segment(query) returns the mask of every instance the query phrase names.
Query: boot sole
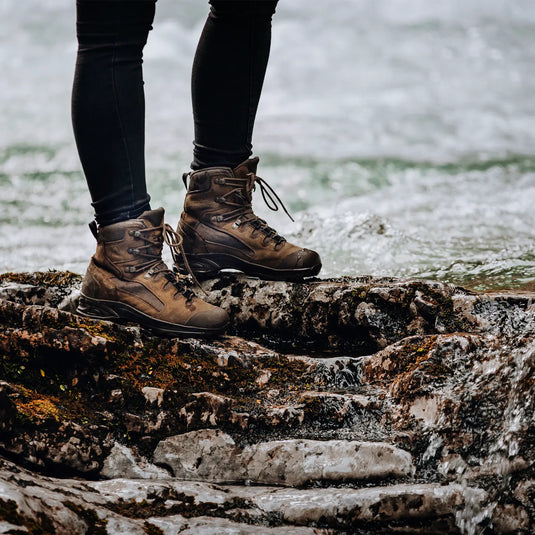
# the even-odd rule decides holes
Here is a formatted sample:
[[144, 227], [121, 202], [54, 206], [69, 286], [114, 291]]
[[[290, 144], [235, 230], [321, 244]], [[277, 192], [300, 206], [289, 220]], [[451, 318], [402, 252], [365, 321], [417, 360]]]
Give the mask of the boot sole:
[[[206, 253], [204, 254], [186, 254], [187, 261], [191, 269], [197, 278], [202, 279], [216, 278], [225, 269], [234, 269], [242, 272], [247, 275], [260, 278], [261, 279], [283, 281], [298, 281], [308, 277], [316, 276], [320, 271], [322, 266], [321, 262], [311, 267], [294, 269], [277, 269], [251, 263], [231, 255], [216, 253]], [[188, 273], [184, 263], [176, 263], [177, 268], [180, 273], [187, 275]]]
[[132, 322], [136, 323], [141, 327], [156, 333], [172, 336], [182, 335], [185, 336], [206, 337], [221, 335], [226, 329], [228, 322], [224, 325], [216, 328], [198, 327], [179, 324], [175, 324], [156, 319], [149, 316], [124, 303], [106, 300], [94, 299], [81, 294], [79, 303], [76, 313], [82, 316], [98, 320], [117, 322]]

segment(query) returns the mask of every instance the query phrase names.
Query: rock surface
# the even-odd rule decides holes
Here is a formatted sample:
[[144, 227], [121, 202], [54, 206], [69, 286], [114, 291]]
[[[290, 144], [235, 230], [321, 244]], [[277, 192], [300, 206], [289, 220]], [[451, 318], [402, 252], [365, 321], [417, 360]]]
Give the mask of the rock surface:
[[337, 482], [409, 476], [413, 472], [412, 458], [408, 452], [384, 443], [335, 440], [321, 441], [296, 439], [262, 442], [239, 448], [229, 435], [218, 430], [201, 430], [170, 437], [161, 441], [153, 453], [154, 463], [170, 467], [174, 476], [179, 479], [262, 484], [300, 486], [317, 481], [328, 481]]
[[0, 275], [0, 529], [0, 533], [302, 534], [431, 533], [532, 533], [535, 529], [535, 294], [510, 292], [478, 294], [442, 283], [365, 278], [286, 283], [227, 277], [203, 283], [210, 301], [227, 309], [231, 317], [231, 334], [216, 340], [160, 339], [134, 326], [92, 321], [74, 315], [81, 278], [67, 272]]

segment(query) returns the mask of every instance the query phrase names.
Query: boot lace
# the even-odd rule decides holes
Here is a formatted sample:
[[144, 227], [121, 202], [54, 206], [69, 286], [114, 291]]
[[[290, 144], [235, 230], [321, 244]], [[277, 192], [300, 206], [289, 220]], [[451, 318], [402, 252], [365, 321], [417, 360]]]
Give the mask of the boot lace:
[[226, 177], [216, 178], [215, 180], [235, 188], [216, 198], [216, 202], [236, 208], [219, 217], [218, 221], [224, 221], [235, 220], [233, 227], [237, 228], [243, 224], [250, 224], [253, 228], [253, 232], [261, 232], [265, 234], [264, 243], [267, 245], [270, 241], [274, 241], [276, 247], [280, 247], [287, 240], [274, 229], [268, 225], [266, 221], [257, 216], [252, 209], [252, 192], [256, 190], [256, 186], [258, 185], [264, 201], [267, 207], [273, 211], [278, 211], [280, 206], [288, 216], [292, 222], [294, 221], [281, 199], [267, 181], [250, 171], [244, 178], [238, 177]]
[[[181, 277], [175, 272], [170, 270], [162, 259], [161, 255], [164, 241], [170, 247], [173, 259], [175, 262], [181, 257], [194, 283], [206, 293], [201, 287], [189, 265], [182, 244], [182, 238], [168, 223], [157, 227], [142, 228], [131, 232], [133, 236], [142, 240], [144, 245], [134, 248], [129, 248], [128, 253], [147, 259], [143, 262], [137, 263], [128, 267], [128, 271], [132, 273], [146, 272], [146, 276], [150, 277], [161, 273], [167, 279], [164, 288], [169, 284], [172, 284], [176, 290], [174, 295], [181, 294], [190, 302], [194, 298], [195, 294], [190, 287], [190, 284], [186, 277]], [[157, 233], [157, 239], [152, 239], [147, 233]]]

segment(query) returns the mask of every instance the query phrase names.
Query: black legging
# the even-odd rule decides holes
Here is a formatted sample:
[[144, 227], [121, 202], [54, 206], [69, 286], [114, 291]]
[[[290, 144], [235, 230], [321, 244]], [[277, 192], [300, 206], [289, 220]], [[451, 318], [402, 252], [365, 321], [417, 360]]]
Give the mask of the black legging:
[[[79, 44], [72, 96], [72, 117], [76, 143], [90, 192], [97, 222], [104, 225], [136, 217], [150, 208], [145, 179], [144, 147], [145, 113], [142, 68], [142, 54], [154, 17], [156, 0], [77, 0], [77, 35]], [[271, 39], [271, 22], [278, 0], [210, 0], [211, 9], [200, 39], [194, 61], [192, 77], [192, 96], [195, 131], [193, 169], [215, 166], [236, 166], [252, 154], [252, 132], [268, 59]]]

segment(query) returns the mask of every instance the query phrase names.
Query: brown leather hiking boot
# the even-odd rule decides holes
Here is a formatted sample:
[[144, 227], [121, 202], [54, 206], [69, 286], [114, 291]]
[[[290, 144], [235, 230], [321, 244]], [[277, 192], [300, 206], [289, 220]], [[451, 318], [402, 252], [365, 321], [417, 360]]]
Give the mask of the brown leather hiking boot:
[[145, 212], [138, 218], [102, 227], [96, 232], [97, 250], [91, 260], [83, 281], [79, 306], [77, 312], [82, 315], [93, 318], [112, 321], [123, 320], [131, 321], [157, 332], [172, 335], [213, 335], [221, 333], [228, 323], [228, 314], [220, 308], [213, 306], [196, 297], [174, 273], [170, 271], [162, 260], [161, 254], [164, 240], [174, 249], [181, 246], [181, 241], [172, 228], [163, 222], [164, 210], [160, 209]]
[[[259, 158], [251, 158], [234, 169], [226, 167], [214, 167], [192, 172], [182, 214], [177, 231], [182, 236], [186, 259], [196, 276], [204, 278], [215, 277], [221, 270], [229, 268], [239, 270], [249, 275], [271, 280], [296, 280], [317, 275], [321, 268], [321, 260], [316, 252], [291, 244], [264, 221], [255, 215], [252, 209], [252, 192], [259, 184], [264, 200], [270, 209], [278, 210], [277, 200], [286, 212], [285, 207], [270, 186], [255, 174]], [[176, 266], [181, 273], [188, 272], [183, 261], [179, 259]], [[184, 176], [185, 185], [188, 174]]]

